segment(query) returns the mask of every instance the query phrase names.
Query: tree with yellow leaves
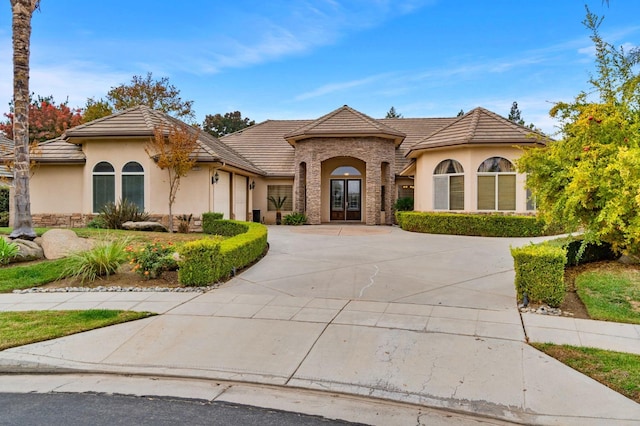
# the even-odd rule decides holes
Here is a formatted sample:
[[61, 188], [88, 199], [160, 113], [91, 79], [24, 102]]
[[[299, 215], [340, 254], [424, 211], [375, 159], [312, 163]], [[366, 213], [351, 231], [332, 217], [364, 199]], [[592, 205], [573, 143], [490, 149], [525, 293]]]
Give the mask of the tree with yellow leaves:
[[159, 126], [154, 129], [154, 137], [150, 140], [145, 149], [147, 153], [156, 163], [159, 168], [167, 171], [168, 175], [169, 189], [168, 201], [169, 211], [169, 231], [173, 233], [173, 212], [172, 208], [180, 185], [180, 181], [182, 177], [186, 176], [196, 163], [195, 152], [198, 145], [199, 130], [186, 124], [177, 121], [164, 126]]

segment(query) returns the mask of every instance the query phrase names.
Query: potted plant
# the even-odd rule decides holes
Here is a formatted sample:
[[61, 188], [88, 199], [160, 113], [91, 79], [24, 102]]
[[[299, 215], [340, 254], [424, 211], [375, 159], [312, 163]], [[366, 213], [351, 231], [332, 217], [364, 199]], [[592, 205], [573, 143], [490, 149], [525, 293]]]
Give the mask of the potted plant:
[[277, 199], [273, 196], [269, 196], [268, 199], [273, 205], [276, 210], [276, 225], [280, 225], [282, 221], [282, 216], [281, 211], [284, 204], [286, 202], [287, 196], [278, 196]]

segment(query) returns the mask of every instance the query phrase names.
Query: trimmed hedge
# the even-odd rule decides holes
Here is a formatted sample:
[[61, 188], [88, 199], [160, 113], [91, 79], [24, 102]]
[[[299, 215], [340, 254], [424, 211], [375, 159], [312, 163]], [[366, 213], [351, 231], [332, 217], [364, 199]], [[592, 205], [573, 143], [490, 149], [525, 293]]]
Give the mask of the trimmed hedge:
[[206, 231], [207, 227], [211, 227], [212, 226], [212, 222], [218, 220], [222, 220], [223, 218], [223, 213], [213, 212], [202, 213], [202, 222], [203, 232], [205, 233], [214, 234], [214, 232], [208, 232]]
[[545, 303], [553, 307], [559, 306], [564, 299], [566, 291], [564, 280], [564, 268], [567, 261], [566, 250], [560, 247], [549, 244], [533, 244], [522, 247], [510, 249], [514, 260], [515, 276], [515, 283], [518, 299], [522, 301], [526, 292], [530, 302], [539, 303]]
[[203, 220], [203, 232], [207, 234], [218, 235], [229, 237], [233, 237], [237, 235], [242, 234], [248, 231], [248, 226], [246, 225], [250, 222], [244, 222], [229, 220], [224, 220], [207, 220], [206, 224]]
[[180, 258], [178, 276], [181, 284], [191, 286], [201, 286], [208, 285], [230, 276], [237, 270], [251, 263], [262, 255], [267, 245], [267, 227], [258, 223], [234, 221], [230, 220], [211, 220], [209, 229], [221, 230], [227, 234], [217, 234], [230, 236], [234, 232], [232, 237], [219, 242], [205, 239], [185, 243], [179, 250]]
[[547, 228], [545, 224], [533, 216], [523, 216], [496, 214], [468, 214], [458, 213], [408, 212], [397, 211], [396, 216], [396, 221], [403, 230], [414, 232], [441, 234], [495, 237], [526, 237], [546, 235], [551, 235], [558, 233], [559, 229]]

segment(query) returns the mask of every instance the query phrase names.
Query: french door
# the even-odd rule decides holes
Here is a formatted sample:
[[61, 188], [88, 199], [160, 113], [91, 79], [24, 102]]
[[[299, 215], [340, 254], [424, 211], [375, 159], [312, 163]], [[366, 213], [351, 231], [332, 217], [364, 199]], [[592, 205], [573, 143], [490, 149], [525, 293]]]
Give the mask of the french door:
[[357, 221], [361, 221], [361, 180], [357, 179], [331, 179], [331, 211], [330, 220], [335, 221], [345, 221], [350, 220]]

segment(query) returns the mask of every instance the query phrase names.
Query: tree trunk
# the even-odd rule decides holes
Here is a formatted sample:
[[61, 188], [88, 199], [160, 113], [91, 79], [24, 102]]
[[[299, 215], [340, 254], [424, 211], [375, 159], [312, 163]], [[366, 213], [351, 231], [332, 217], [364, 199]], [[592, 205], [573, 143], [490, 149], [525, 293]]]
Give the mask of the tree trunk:
[[39, 5], [39, 0], [11, 0], [12, 12], [13, 50], [14, 84], [14, 122], [13, 129], [15, 163], [14, 164], [14, 194], [13, 213], [14, 217], [13, 228], [10, 238], [17, 238], [33, 240], [36, 236], [32, 223], [30, 204], [29, 181], [30, 173], [29, 136], [28, 118], [29, 98], [29, 59], [31, 28], [31, 18], [34, 10]]

